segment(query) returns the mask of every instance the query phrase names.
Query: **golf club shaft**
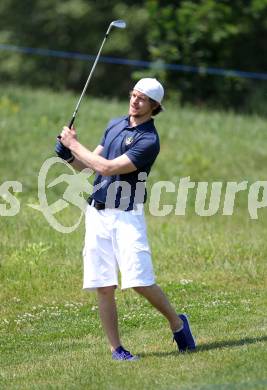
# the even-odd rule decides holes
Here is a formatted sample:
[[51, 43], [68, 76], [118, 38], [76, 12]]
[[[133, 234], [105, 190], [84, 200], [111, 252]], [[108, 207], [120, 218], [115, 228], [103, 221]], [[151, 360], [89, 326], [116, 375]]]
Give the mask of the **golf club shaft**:
[[[85, 93], [89, 84], [98, 61], [102, 50], [106, 40], [109, 34], [110, 30], [112, 26], [110, 25], [106, 33], [99, 50], [95, 60], [92, 67], [89, 75], [82, 92], [80, 96], [74, 111], [71, 119], [68, 126], [70, 128], [72, 127], [76, 117], [77, 113], [79, 109], [80, 104]], [[59, 134], [58, 139], [62, 138], [61, 137]]]
[[[110, 24], [107, 30], [104, 38], [99, 50], [92, 67], [89, 75], [82, 92], [76, 106], [71, 119], [68, 126], [70, 128], [72, 127], [76, 117], [82, 99], [86, 91], [94, 71], [100, 56], [102, 50], [106, 40], [112, 27], [114, 26], [118, 28], [124, 28], [126, 27], [126, 23], [122, 20], [117, 20], [110, 23]], [[58, 135], [58, 139], [60, 140], [62, 136]]]
[[104, 45], [109, 33], [110, 29], [111, 28], [109, 28], [106, 33], [105, 37], [102, 43], [97, 55], [92, 67], [89, 75], [82, 92], [76, 106], [71, 120], [68, 127], [71, 128], [75, 120], [75, 118], [79, 109], [80, 104], [84, 95], [86, 91], [93, 74], [96, 66], [98, 62], [100, 55]]

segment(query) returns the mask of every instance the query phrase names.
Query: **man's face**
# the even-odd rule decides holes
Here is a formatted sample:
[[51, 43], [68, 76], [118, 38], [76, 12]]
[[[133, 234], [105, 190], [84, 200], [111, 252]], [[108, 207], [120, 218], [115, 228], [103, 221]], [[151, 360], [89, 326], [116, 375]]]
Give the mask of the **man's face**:
[[133, 90], [130, 95], [129, 111], [129, 115], [135, 117], [151, 116], [153, 108], [148, 96], [136, 90]]

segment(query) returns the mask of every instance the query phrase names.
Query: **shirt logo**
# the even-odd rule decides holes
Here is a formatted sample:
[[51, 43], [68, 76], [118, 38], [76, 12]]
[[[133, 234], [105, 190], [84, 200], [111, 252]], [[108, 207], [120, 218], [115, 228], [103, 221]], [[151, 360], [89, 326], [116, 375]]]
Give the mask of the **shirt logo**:
[[127, 137], [126, 138], [125, 144], [127, 145], [130, 145], [133, 141], [134, 137], [133, 136], [129, 136]]

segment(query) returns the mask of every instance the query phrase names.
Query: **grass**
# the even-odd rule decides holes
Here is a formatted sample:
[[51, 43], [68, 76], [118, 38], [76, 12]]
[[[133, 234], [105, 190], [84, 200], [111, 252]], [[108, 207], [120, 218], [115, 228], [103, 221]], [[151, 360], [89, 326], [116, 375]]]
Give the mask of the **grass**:
[[[265, 207], [259, 210], [259, 219], [251, 220], [247, 208], [247, 190], [237, 197], [233, 217], [222, 216], [222, 204], [217, 214], [211, 217], [199, 217], [194, 210], [195, 189], [191, 191], [185, 216], [152, 217], [147, 210], [148, 233], [152, 249], [157, 280], [176, 308], [189, 314], [199, 347], [197, 353], [177, 355], [166, 321], [146, 302], [131, 291], [117, 293], [122, 340], [129, 349], [141, 355], [142, 359], [134, 364], [112, 362], [98, 318], [96, 296], [82, 291], [82, 265], [83, 225], [69, 235], [61, 234], [52, 229], [41, 213], [28, 207], [28, 203], [37, 203], [37, 176], [44, 159], [52, 156], [55, 137], [72, 112], [76, 97], [42, 90], [36, 91], [10, 87], [2, 92], [0, 99], [0, 125], [1, 143], [0, 184], [8, 180], [18, 180], [23, 184], [22, 192], [15, 195], [20, 203], [20, 212], [14, 217], [1, 217], [0, 266], [0, 296], [1, 308], [0, 331], [1, 348], [0, 387], [6, 389], [186, 389], [267, 389], [266, 358], [266, 288], [267, 228]], [[246, 181], [250, 183], [266, 179], [267, 154], [265, 137], [266, 121], [260, 117], [235, 115], [234, 113], [201, 111], [194, 108], [180, 108], [168, 103], [166, 111], [156, 121], [161, 137], [161, 153], [150, 176], [150, 187], [158, 180], [170, 180], [178, 183], [180, 177], [190, 176], [193, 181]], [[98, 143], [107, 121], [112, 117], [122, 115], [127, 109], [127, 102], [107, 101], [87, 98], [82, 107], [77, 123], [82, 142], [93, 147]], [[59, 218], [70, 226], [77, 219], [78, 209], [74, 206], [66, 209]], [[58, 199], [62, 191], [62, 186], [51, 188], [50, 199]], [[174, 203], [176, 194], [163, 194], [162, 200]], [[52, 177], [62, 172], [62, 166], [53, 168]]]

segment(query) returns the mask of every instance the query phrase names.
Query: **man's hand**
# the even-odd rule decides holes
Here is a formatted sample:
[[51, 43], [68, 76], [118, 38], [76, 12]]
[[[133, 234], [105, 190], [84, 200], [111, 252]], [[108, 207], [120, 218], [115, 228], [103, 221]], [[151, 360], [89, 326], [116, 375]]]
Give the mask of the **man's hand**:
[[72, 127], [70, 130], [67, 126], [64, 126], [62, 131], [60, 135], [61, 135], [61, 139], [60, 140], [63, 145], [67, 148], [72, 149], [72, 147], [75, 143], [77, 140], [77, 134], [75, 128]]
[[58, 138], [55, 147], [55, 151], [59, 157], [68, 162], [72, 162], [74, 159], [74, 157], [69, 149], [64, 146]]

